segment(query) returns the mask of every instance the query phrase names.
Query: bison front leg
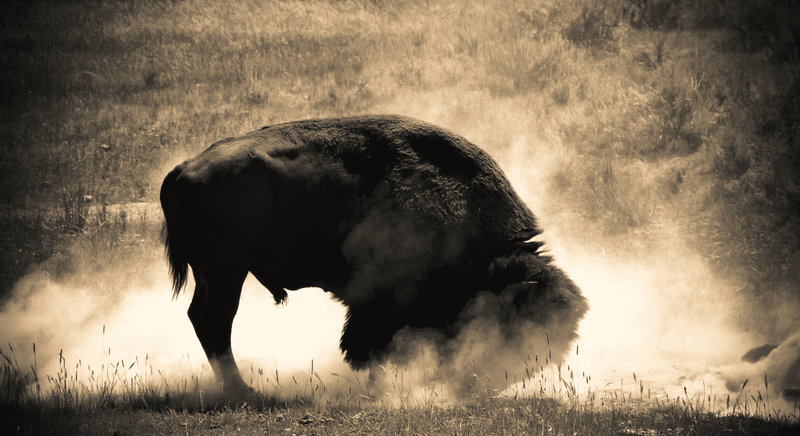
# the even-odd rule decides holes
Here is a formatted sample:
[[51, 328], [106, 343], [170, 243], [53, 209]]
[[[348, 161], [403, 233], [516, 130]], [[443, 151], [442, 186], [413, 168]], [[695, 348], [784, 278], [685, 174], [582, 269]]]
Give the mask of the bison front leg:
[[223, 384], [223, 391], [229, 399], [245, 399], [249, 393], [249, 388], [242, 378], [232, 353], [231, 344], [232, 323], [237, 312], [242, 286], [247, 272], [224, 268], [205, 269], [193, 268], [196, 284], [194, 295], [188, 311], [188, 315], [218, 381]]

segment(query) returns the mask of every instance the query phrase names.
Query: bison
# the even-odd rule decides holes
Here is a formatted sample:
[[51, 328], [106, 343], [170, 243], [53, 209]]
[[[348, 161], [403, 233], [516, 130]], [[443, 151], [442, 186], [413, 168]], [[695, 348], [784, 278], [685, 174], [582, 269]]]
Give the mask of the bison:
[[190, 265], [196, 285], [188, 315], [218, 380], [226, 393], [239, 396], [248, 391], [235, 362], [231, 348], [231, 330], [245, 276], [250, 273], [271, 292], [277, 305], [285, 302], [288, 290], [319, 286], [348, 308], [340, 343], [346, 362], [355, 369], [366, 369], [385, 362], [398, 348], [392, 341], [398, 331], [435, 332], [437, 346], [446, 352], [446, 338], [456, 338], [462, 327], [494, 305], [489, 320], [511, 344], [520, 338], [522, 321], [542, 325], [559, 318], [564, 343], [576, 339], [576, 329], [589, 306], [578, 288], [542, 251], [543, 243], [532, 239], [541, 233], [533, 214], [517, 195], [494, 160], [484, 151], [456, 134], [422, 121], [398, 116], [361, 116], [301, 121], [268, 126], [237, 138], [223, 139], [169, 172], [162, 185], [160, 199], [165, 217], [163, 235], [175, 297], [186, 284]]

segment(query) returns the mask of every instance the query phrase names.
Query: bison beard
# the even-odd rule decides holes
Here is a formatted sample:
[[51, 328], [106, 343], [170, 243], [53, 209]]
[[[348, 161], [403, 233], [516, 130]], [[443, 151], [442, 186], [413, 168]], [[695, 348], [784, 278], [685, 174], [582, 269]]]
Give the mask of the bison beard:
[[556, 354], [563, 354], [576, 337], [577, 326], [589, 307], [575, 284], [541, 252], [542, 243], [530, 240], [540, 233], [534, 217], [509, 184], [499, 167], [487, 154], [463, 138], [429, 124], [398, 116], [366, 116], [305, 121], [269, 126], [238, 138], [223, 139], [170, 172], [162, 185], [161, 201], [166, 220], [163, 233], [176, 296], [186, 283], [189, 264], [197, 284], [188, 314], [218, 379], [230, 395], [243, 396], [249, 390], [239, 374], [230, 346], [231, 329], [244, 279], [249, 271], [272, 293], [276, 303], [283, 303], [289, 290], [320, 286], [349, 308], [340, 344], [347, 362], [355, 369], [374, 368], [392, 357], [397, 362], [414, 354], [400, 338], [416, 335], [427, 338], [444, 359], [458, 359], [471, 329], [490, 326], [497, 346], [520, 347], [530, 326], [558, 326]]

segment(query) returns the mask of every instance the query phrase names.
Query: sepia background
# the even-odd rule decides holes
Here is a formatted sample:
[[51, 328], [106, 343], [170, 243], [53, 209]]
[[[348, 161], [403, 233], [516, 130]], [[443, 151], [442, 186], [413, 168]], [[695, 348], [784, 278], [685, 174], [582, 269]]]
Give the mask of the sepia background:
[[[44, 390], [51, 390], [45, 376], [91, 386], [102, 370], [120, 373], [104, 380], [137, 380], [161, 393], [178, 384], [212, 377], [186, 315], [191, 290], [173, 302], [159, 235], [162, 217], [157, 201], [161, 180], [172, 167], [218, 140], [284, 121], [371, 113], [403, 114], [437, 124], [469, 139], [492, 155], [540, 221], [549, 252], [584, 291], [592, 307], [581, 327], [575, 353], [564, 360], [578, 396], [607, 390], [673, 398], [738, 394], [749, 379], [753, 401], [770, 392], [771, 408], [792, 413], [792, 403], [781, 403], [780, 390], [800, 385], [800, 184], [800, 7], [791, 1], [577, 0], [553, 1], [490, 0], [226, 1], [88, 1], [28, 2], [0, 5], [0, 323], [0, 340], [6, 361], [36, 372]], [[287, 307], [274, 307], [269, 293], [248, 279], [233, 334], [233, 349], [254, 387], [290, 397], [314, 391], [315, 379], [345, 402], [364, 377], [345, 368], [337, 347], [344, 309], [317, 289], [291, 293]], [[782, 354], [757, 364], [741, 364], [740, 357], [752, 347], [777, 343]]]

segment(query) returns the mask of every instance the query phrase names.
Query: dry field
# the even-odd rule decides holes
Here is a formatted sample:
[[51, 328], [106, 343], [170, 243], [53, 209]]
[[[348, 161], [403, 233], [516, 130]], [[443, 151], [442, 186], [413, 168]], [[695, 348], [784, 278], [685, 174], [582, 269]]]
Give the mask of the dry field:
[[[0, 4], [0, 305], [0, 366], [0, 433], [5, 434], [550, 434], [796, 434], [798, 405], [781, 400], [780, 390], [798, 382], [792, 356], [747, 366], [738, 360], [753, 345], [790, 343], [800, 329], [800, 8], [792, 1], [700, 0], [519, 0], [103, 1], [15, 2]], [[478, 381], [470, 398], [449, 399], [446, 385], [416, 380], [414, 371], [394, 367], [392, 389], [379, 399], [371, 397], [361, 374], [343, 371], [336, 348], [341, 310], [323, 297], [293, 295], [285, 312], [269, 307], [268, 296], [250, 285], [236, 326], [256, 393], [247, 404], [228, 404], [214, 392], [186, 317], [187, 296], [172, 303], [159, 235], [158, 189], [168, 169], [220, 139], [292, 119], [392, 112], [425, 120], [456, 132], [489, 151], [540, 220], [553, 256], [586, 292], [593, 309], [582, 326], [579, 350], [562, 362], [543, 362], [546, 349], [507, 373], [510, 391], [485, 392]], [[258, 349], [250, 345], [268, 339], [268, 331], [293, 332]]]

